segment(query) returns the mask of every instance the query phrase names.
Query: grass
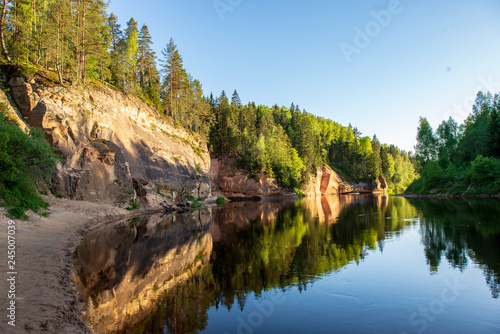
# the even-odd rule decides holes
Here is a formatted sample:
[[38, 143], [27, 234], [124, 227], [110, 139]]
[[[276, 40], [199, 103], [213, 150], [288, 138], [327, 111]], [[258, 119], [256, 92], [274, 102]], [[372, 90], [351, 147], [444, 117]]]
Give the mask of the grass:
[[202, 152], [200, 148], [198, 147], [192, 146], [193, 151], [200, 157], [202, 157]]
[[132, 202], [130, 206], [126, 208], [126, 210], [131, 211], [136, 210], [140, 208], [140, 203], [139, 203], [135, 201], [133, 202]]

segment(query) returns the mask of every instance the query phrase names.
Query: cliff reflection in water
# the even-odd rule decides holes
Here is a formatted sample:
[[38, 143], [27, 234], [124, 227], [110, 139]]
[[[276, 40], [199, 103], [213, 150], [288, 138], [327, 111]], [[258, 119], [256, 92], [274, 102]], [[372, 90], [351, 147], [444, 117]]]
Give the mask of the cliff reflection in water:
[[244, 308], [248, 298], [253, 294], [259, 298], [265, 291], [297, 289], [302, 292], [313, 282], [350, 264], [362, 262], [372, 250], [383, 249], [385, 241], [403, 233], [407, 228], [418, 227], [422, 235], [422, 241], [430, 270], [437, 271], [443, 255], [459, 270], [467, 265], [468, 257], [483, 266], [486, 279], [494, 296], [498, 296], [500, 228], [491, 214], [500, 214], [500, 205], [484, 207], [481, 203], [458, 201], [409, 200], [402, 198], [389, 198], [384, 195], [360, 195], [323, 197], [244, 203], [230, 203], [221, 208], [207, 209], [182, 216], [156, 217], [144, 218], [135, 225], [129, 222], [106, 226], [89, 234], [77, 251], [76, 269], [83, 298], [88, 301], [88, 317], [98, 332], [116, 331], [130, 333], [194, 333], [206, 330], [209, 322], [207, 313], [212, 308]]
[[236, 305], [242, 310], [250, 293], [260, 296], [265, 291], [276, 289], [286, 290], [291, 289], [305, 290], [310, 283], [353, 262], [359, 262], [365, 257], [369, 249], [375, 249], [392, 233], [397, 233], [407, 225], [415, 223], [413, 219], [403, 221], [397, 217], [417, 217], [417, 210], [403, 199], [396, 199], [391, 203], [386, 195], [373, 196], [338, 196], [230, 204], [214, 210], [211, 228], [213, 247], [210, 261], [186, 283], [177, 286], [167, 292], [160, 309], [127, 333], [153, 333], [165, 331], [169, 333], [190, 333], [202, 331], [207, 327], [207, 311], [212, 307], [230, 309]]
[[86, 311], [85, 319], [92, 324], [96, 333], [107, 333], [121, 330], [143, 319], [157, 308], [161, 300], [159, 297], [172, 287], [186, 280], [208, 260], [212, 250], [212, 240], [209, 231], [211, 212], [208, 208], [184, 215], [177, 214], [165, 216], [156, 215], [132, 219], [104, 225], [89, 232], [75, 252], [74, 266], [75, 270], [74, 278]]

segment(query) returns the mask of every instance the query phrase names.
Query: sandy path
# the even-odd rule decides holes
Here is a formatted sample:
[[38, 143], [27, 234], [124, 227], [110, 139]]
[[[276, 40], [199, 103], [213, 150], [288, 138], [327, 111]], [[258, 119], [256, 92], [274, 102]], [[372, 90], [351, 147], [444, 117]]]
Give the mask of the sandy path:
[[0, 211], [0, 271], [1, 275], [0, 294], [0, 333], [91, 333], [80, 318], [80, 307], [76, 293], [72, 286], [71, 277], [72, 265], [71, 260], [74, 249], [80, 242], [85, 232], [103, 222], [116, 219], [131, 214], [128, 211], [107, 205], [59, 199], [52, 197], [44, 197], [51, 205], [51, 215], [46, 218], [31, 213], [29, 221], [15, 220], [16, 224], [16, 317], [15, 327], [8, 325], [7, 309], [9, 305], [7, 275], [8, 270], [7, 265], [7, 224], [9, 220], [4, 214], [5, 211]]

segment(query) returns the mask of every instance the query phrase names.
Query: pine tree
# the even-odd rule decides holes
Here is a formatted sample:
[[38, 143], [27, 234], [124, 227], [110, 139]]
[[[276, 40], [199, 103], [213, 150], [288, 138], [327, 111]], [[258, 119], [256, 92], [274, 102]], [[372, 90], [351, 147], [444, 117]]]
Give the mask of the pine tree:
[[127, 27], [124, 32], [125, 44], [125, 79], [124, 92], [136, 92], [137, 82], [137, 66], [138, 44], [138, 36], [139, 34], [137, 26], [137, 22], [132, 18], [127, 22]]
[[69, 68], [68, 62], [72, 57], [70, 56], [71, 52], [67, 37], [70, 33], [71, 22], [72, 16], [68, 2], [64, 0], [57, 0], [52, 3], [48, 13], [48, 21], [51, 23], [47, 30], [52, 37], [47, 40], [48, 44], [48, 52], [58, 74], [59, 82], [63, 83], [65, 75]]
[[164, 107], [168, 115], [169, 115], [175, 120], [181, 119], [183, 115], [179, 114], [182, 108], [182, 103], [181, 99], [185, 92], [186, 88], [188, 85], [188, 79], [187, 74], [184, 68], [182, 59], [172, 38], [168, 45], [162, 52], [163, 58], [162, 60], [164, 77], [162, 90]]
[[121, 30], [121, 26], [117, 22], [117, 17], [112, 13], [108, 18], [108, 24], [111, 36], [110, 51], [110, 57], [111, 61], [110, 68], [111, 75], [110, 82], [120, 89], [125, 90], [126, 59], [125, 61], [126, 51], [126, 42], [123, 36], [123, 31]]
[[138, 72], [139, 84], [142, 92], [151, 103], [159, 109], [161, 109], [160, 90], [160, 80], [158, 71], [156, 67], [156, 55], [152, 48], [152, 38], [149, 32], [147, 25], [143, 25], [139, 33], [138, 40]]
[[120, 41], [123, 37], [123, 33], [121, 30], [121, 26], [118, 22], [118, 20], [117, 16], [113, 13], [111, 13], [108, 18], [108, 23], [109, 29], [111, 36], [111, 42], [110, 44], [111, 48], [111, 52], [115, 52]]
[[0, 18], [0, 41], [2, 49], [3, 54], [6, 60], [10, 62], [11, 60], [6, 46], [4, 32], [5, 19], [6, 19], [7, 0], [3, 0], [2, 12]]

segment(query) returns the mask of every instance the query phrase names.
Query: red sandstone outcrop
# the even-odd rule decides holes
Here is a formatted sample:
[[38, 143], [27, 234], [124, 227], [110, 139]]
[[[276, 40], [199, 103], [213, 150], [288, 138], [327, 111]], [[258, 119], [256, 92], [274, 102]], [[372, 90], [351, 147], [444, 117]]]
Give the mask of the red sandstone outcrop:
[[317, 169], [316, 174], [311, 176], [308, 182], [304, 188], [303, 193], [307, 196], [329, 195], [336, 194], [348, 193], [352, 191], [352, 189], [349, 184], [342, 179], [341, 176], [328, 166], [324, 165], [323, 167]]
[[321, 168], [318, 168], [315, 175], [310, 176], [309, 182], [305, 186], [303, 191], [306, 196], [332, 195], [336, 194], [359, 193], [387, 193], [387, 183], [383, 176], [381, 176], [376, 180], [372, 182], [365, 182], [353, 184], [345, 181], [341, 176], [327, 165], [325, 165]]
[[239, 157], [235, 155], [227, 155], [211, 160], [210, 181], [214, 192], [220, 192], [226, 197], [233, 200], [257, 198], [261, 196], [294, 196], [295, 193], [278, 185], [277, 181], [273, 178], [268, 178], [261, 172], [256, 179], [249, 177], [249, 172], [243, 169], [237, 168], [236, 164]]

